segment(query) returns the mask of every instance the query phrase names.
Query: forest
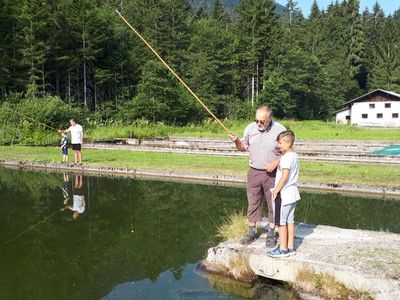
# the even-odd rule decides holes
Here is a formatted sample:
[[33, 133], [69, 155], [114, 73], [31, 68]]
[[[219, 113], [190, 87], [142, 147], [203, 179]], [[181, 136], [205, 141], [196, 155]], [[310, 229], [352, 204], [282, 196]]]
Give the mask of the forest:
[[[119, 10], [220, 118], [233, 119], [249, 118], [257, 105], [265, 103], [271, 106], [278, 118], [305, 120], [313, 119], [328, 120], [343, 103], [377, 87], [400, 93], [400, 9], [390, 15], [385, 15], [378, 1], [371, 10], [360, 11], [359, 0], [336, 1], [322, 11], [314, 1], [309, 16], [305, 17], [292, 0], [283, 8], [271, 0], [215, 1], [206, 7], [199, 1], [177, 0], [58, 0], [0, 0], [0, 100], [3, 107], [24, 111], [34, 117], [41, 117], [44, 107], [58, 112], [47, 116], [55, 124], [71, 113], [93, 118], [99, 121], [116, 120], [127, 123], [139, 120], [177, 125], [200, 122], [209, 117], [187, 92], [121, 20], [114, 10]], [[12, 122], [14, 117], [3, 110], [0, 114], [1, 122]]]

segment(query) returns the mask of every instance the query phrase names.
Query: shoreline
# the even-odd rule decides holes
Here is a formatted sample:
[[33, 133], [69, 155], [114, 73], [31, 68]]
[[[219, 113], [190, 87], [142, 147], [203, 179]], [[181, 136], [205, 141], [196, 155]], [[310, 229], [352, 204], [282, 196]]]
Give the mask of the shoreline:
[[[45, 163], [29, 161], [7, 160], [0, 160], [0, 166], [9, 167], [13, 167], [23, 169], [32, 169], [58, 171], [72, 171], [93, 174], [97, 174], [123, 176], [127, 176], [135, 178], [141, 178], [158, 179], [162, 180], [168, 179], [184, 181], [196, 183], [201, 183], [245, 186], [246, 182], [246, 176], [223, 175], [215, 174], [189, 173], [182, 172], [144, 169], [123, 168], [87, 165], [80, 166], [68, 165], [60, 163]], [[378, 186], [374, 187], [365, 185], [347, 184], [335, 184], [311, 182], [302, 182], [298, 185], [301, 189], [313, 191], [366, 194], [370, 196], [374, 195], [394, 197], [395, 196], [400, 196], [400, 189], [396, 188], [380, 187]]]

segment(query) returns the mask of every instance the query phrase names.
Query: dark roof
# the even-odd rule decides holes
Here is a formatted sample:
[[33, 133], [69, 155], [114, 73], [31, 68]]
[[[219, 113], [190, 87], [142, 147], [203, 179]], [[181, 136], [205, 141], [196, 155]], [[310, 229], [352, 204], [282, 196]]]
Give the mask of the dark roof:
[[342, 105], [347, 106], [348, 106], [354, 102], [361, 100], [363, 98], [371, 95], [378, 92], [385, 93], [388, 95], [390, 95], [398, 98], [400, 102], [400, 94], [398, 94], [394, 92], [388, 91], [381, 89], [377, 89], [354, 99], [347, 102]]
[[337, 113], [342, 112], [343, 111], [351, 109], [349, 108], [351, 107], [348, 106], [344, 107], [334, 112]]

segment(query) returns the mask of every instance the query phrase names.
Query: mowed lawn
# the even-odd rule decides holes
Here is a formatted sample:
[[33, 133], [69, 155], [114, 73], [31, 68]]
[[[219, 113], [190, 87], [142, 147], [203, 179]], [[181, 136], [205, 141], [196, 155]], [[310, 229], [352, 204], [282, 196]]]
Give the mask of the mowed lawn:
[[[116, 125], [98, 126], [93, 128], [89, 128], [86, 133], [86, 137], [93, 140], [109, 140], [117, 138], [124, 138], [169, 137], [173, 136], [188, 137], [226, 138], [227, 134], [219, 125], [214, 122], [205, 123], [196, 125], [178, 126], [171, 126], [160, 124], [147, 123], [143, 124], [139, 123], [127, 125]], [[356, 141], [383, 140], [400, 141], [400, 130], [390, 129], [376, 129], [361, 128], [354, 126], [337, 124], [333, 122], [327, 122], [314, 120], [310, 121], [277, 120], [291, 130], [295, 132], [297, 139], [306, 140], [352, 140]], [[243, 134], [244, 129], [252, 120], [247, 121], [226, 121], [225, 124], [230, 131], [240, 136]]]
[[[247, 158], [243, 157], [227, 157], [200, 155], [146, 152], [139, 152], [123, 150], [101, 150], [83, 149], [84, 163], [88, 165], [157, 170], [177, 171], [191, 173], [231, 175], [245, 175], [247, 170]], [[301, 161], [301, 170], [300, 180], [304, 182], [333, 183], [331, 184], [354, 184], [381, 187], [385, 187], [400, 188], [400, 168], [396, 166], [389, 166], [370, 164], [348, 164]], [[0, 146], [0, 159], [9, 160], [44, 162], [61, 162], [61, 154], [60, 149], [53, 147]], [[70, 151], [70, 161], [73, 162], [73, 155]]]

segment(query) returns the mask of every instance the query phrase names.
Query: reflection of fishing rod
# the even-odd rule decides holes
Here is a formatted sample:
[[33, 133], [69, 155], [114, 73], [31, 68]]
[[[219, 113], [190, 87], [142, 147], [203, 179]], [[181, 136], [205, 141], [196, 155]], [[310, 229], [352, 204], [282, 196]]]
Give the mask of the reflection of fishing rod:
[[4, 108], [23, 117], [29, 120], [33, 121], [42, 125], [52, 130], [57, 131], [59, 131], [53, 127], [50, 126], [35, 119], [24, 114], [12, 109], [5, 106], [2, 107]]
[[31, 225], [30, 227], [16, 235], [15, 237], [7, 241], [6, 240], [6, 244], [8, 244], [19, 238], [21, 236], [27, 232], [31, 231], [33, 229], [37, 226], [46, 221], [50, 218], [58, 213], [63, 210], [57, 210], [57, 211], [48, 216], [35, 224]]
[[231, 133], [227, 127], [222, 123], [220, 119], [215, 116], [214, 114], [204, 103], [193, 91], [177, 74], [165, 61], [154, 49], [146, 39], [127, 21], [121, 14], [118, 10], [115, 10], [116, 12], [121, 18], [128, 26], [141, 40], [153, 53], [164, 65], [177, 79], [189, 92], [201, 105], [215, 120], [229, 135]]

